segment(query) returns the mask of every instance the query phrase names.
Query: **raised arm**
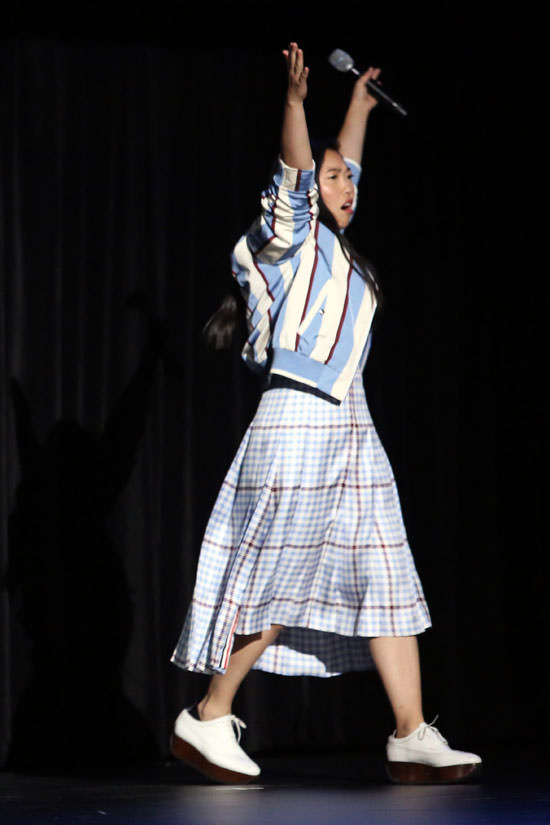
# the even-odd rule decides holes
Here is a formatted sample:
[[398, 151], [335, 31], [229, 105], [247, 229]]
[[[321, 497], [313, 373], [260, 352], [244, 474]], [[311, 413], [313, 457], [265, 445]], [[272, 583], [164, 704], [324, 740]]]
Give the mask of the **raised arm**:
[[381, 69], [371, 67], [357, 79], [348, 108], [338, 138], [342, 155], [361, 165], [367, 122], [371, 111], [377, 104], [376, 98], [370, 94], [366, 85], [367, 81], [371, 79], [378, 79]]
[[307, 78], [310, 70], [304, 66], [303, 52], [295, 42], [289, 44], [288, 50], [282, 50], [287, 63], [288, 77], [288, 86], [284, 109], [281, 139], [281, 154], [283, 162], [294, 169], [309, 170], [313, 168], [313, 162], [304, 106], [304, 101], [307, 94]]
[[[262, 192], [261, 205], [261, 214], [235, 248], [233, 272], [242, 287], [248, 282], [258, 263], [278, 264], [295, 256], [310, 233], [318, 213], [318, 192], [314, 177], [314, 166], [303, 103], [307, 93], [307, 78], [310, 71], [304, 66], [303, 53], [293, 41], [283, 53], [287, 64], [288, 84], [284, 110], [281, 137], [281, 157], [270, 185]], [[280, 269], [274, 269], [268, 274], [280, 281], [282, 277]], [[275, 285], [270, 282], [269, 289], [273, 292]], [[268, 277], [264, 271], [262, 278]]]

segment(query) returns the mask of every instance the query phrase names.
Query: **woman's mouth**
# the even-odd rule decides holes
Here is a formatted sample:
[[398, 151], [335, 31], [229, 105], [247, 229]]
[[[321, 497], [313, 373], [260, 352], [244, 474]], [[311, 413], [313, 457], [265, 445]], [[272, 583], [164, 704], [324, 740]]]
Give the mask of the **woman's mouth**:
[[341, 207], [341, 209], [345, 211], [350, 212], [352, 211], [353, 203], [354, 202], [350, 199], [345, 202], [344, 203]]

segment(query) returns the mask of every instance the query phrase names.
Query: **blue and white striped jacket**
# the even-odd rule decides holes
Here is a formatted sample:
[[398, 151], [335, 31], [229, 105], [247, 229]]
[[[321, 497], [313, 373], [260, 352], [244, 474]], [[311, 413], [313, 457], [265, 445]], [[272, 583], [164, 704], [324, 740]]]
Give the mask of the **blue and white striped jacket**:
[[[318, 192], [313, 170], [295, 170], [280, 160], [271, 186], [262, 193], [261, 215], [236, 245], [232, 255], [232, 269], [246, 299], [249, 336], [241, 355], [250, 367], [284, 376], [315, 388], [339, 404], [345, 397], [358, 366], [364, 366], [370, 329], [376, 306], [375, 298], [365, 281], [349, 263], [336, 236], [318, 220]], [[346, 159], [356, 187], [361, 170], [353, 161]]]

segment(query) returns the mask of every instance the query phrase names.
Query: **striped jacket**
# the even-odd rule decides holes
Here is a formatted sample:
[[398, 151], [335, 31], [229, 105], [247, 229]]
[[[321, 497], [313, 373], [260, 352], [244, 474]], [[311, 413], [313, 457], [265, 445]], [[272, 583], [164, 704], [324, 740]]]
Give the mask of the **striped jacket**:
[[[246, 300], [249, 335], [242, 354], [245, 361], [252, 368], [284, 376], [315, 388], [337, 403], [344, 400], [358, 366], [364, 366], [370, 329], [376, 306], [375, 299], [364, 280], [349, 263], [334, 233], [318, 220], [318, 189], [314, 179], [314, 170], [295, 170], [280, 161], [269, 189], [262, 193], [261, 215], [236, 245], [232, 255], [232, 269]], [[360, 176], [360, 166], [346, 158], [356, 186]]]

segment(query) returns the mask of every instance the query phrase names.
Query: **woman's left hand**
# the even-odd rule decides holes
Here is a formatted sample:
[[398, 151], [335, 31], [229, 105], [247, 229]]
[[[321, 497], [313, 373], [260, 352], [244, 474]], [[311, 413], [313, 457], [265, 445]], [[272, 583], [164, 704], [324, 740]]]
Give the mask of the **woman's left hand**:
[[369, 111], [375, 106], [377, 105], [378, 101], [370, 92], [366, 84], [369, 80], [376, 81], [381, 72], [380, 68], [368, 67], [370, 68], [357, 79], [352, 96], [352, 101], [361, 103], [365, 105]]

